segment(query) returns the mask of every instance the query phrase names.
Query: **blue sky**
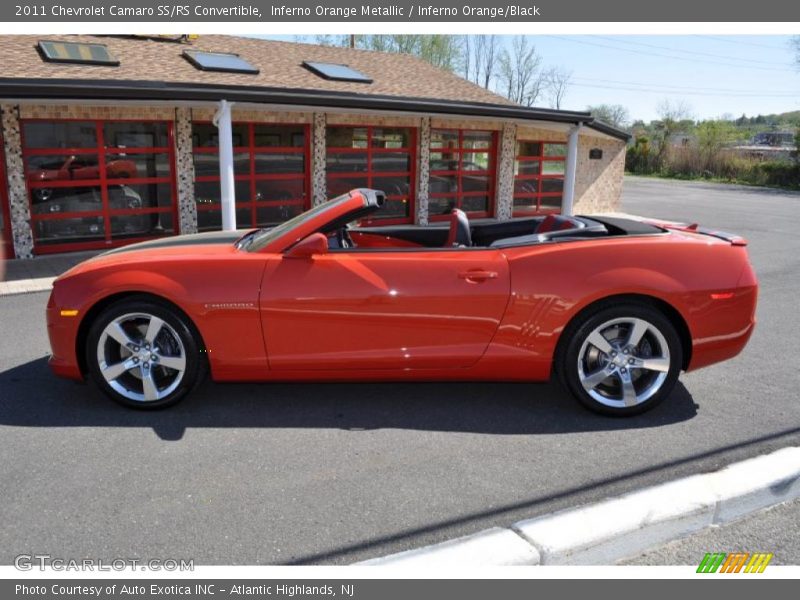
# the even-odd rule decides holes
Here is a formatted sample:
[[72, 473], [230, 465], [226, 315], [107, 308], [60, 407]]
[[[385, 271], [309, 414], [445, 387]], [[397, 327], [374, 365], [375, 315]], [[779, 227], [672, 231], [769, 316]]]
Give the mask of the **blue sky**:
[[[793, 65], [788, 36], [774, 35], [658, 35], [580, 35], [537, 35], [531, 37], [543, 59], [543, 66], [561, 66], [572, 72], [572, 81], [563, 108], [584, 110], [588, 104], [622, 104], [628, 108], [633, 119], [657, 119], [656, 106], [664, 99], [687, 102], [695, 118], [713, 118], [728, 113], [738, 117], [744, 112], [749, 116], [800, 110], [800, 70]], [[262, 36], [274, 39], [292, 40], [295, 36]]]

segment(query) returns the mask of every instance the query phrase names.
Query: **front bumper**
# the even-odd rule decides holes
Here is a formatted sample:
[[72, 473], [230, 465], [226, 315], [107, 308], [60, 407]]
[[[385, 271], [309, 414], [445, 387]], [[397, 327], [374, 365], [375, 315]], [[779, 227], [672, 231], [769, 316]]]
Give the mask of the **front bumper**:
[[70, 317], [61, 316], [61, 307], [56, 306], [54, 298], [54, 292], [51, 292], [46, 311], [47, 329], [52, 354], [49, 360], [49, 366], [55, 375], [80, 381], [84, 380], [76, 354], [76, 344], [80, 322], [81, 314]]

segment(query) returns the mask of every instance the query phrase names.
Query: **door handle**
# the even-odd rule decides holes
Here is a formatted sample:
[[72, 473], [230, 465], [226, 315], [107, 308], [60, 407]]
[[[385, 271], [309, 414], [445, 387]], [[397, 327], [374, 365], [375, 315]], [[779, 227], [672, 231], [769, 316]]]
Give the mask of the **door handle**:
[[485, 280], [494, 279], [498, 278], [498, 273], [494, 271], [478, 270], [472, 270], [459, 273], [459, 278], [474, 282], [485, 281]]

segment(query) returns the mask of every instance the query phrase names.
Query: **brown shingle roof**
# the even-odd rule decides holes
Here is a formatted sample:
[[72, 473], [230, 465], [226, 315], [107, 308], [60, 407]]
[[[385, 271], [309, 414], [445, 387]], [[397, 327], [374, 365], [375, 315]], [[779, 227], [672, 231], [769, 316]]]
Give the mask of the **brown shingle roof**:
[[[451, 101], [514, 105], [510, 101], [464, 79], [410, 55], [218, 35], [203, 35], [188, 44], [128, 37], [74, 35], [38, 36], [24, 35], [0, 35], [0, 78], [155, 81], [173, 83], [190, 83], [331, 91], [365, 94], [436, 99]], [[117, 67], [49, 63], [44, 62], [35, 48], [39, 39], [99, 43], [105, 44], [121, 65]], [[259, 75], [199, 71], [180, 55], [186, 49], [235, 53], [260, 69]], [[312, 73], [301, 65], [304, 60], [346, 64], [374, 79], [370, 84], [326, 80]]]

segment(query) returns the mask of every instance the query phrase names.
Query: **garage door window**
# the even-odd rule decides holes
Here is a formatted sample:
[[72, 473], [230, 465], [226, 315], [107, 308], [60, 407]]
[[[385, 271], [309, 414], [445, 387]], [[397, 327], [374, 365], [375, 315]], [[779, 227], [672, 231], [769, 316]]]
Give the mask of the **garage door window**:
[[561, 211], [565, 170], [566, 144], [550, 142], [521, 140], [517, 142], [516, 152], [513, 206], [513, 216], [519, 216], [557, 212]]
[[172, 122], [160, 121], [42, 120], [23, 120], [22, 125], [23, 155], [30, 206], [35, 250], [40, 253], [105, 247], [177, 233]]
[[491, 131], [432, 129], [431, 134], [429, 194], [429, 215], [432, 220], [441, 219], [455, 208], [460, 208], [473, 217], [489, 217], [492, 213], [494, 202], [496, 133]]
[[416, 130], [412, 128], [333, 126], [328, 126], [326, 144], [327, 196], [333, 198], [356, 188], [373, 188], [386, 193], [386, 204], [369, 219], [381, 224], [410, 223], [413, 218], [413, 198], [415, 166]]
[[[308, 126], [303, 124], [293, 125], [241, 122], [236, 122], [232, 127], [234, 154], [234, 176], [237, 228], [272, 226], [303, 212], [309, 206], [309, 147]], [[221, 207], [218, 138], [217, 128], [211, 123], [196, 121], [193, 125], [193, 147], [195, 174], [195, 197], [198, 213], [198, 230], [204, 231], [221, 229]]]

